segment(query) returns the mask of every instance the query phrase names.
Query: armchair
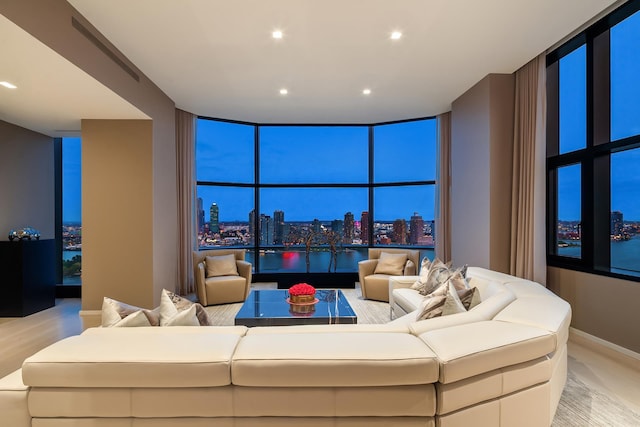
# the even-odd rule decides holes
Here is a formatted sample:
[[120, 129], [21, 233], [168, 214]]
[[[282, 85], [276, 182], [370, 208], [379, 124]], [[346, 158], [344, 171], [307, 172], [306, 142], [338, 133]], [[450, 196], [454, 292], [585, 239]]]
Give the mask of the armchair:
[[[194, 273], [196, 288], [196, 293], [200, 303], [204, 306], [218, 304], [241, 302], [246, 299], [250, 291], [250, 285], [252, 278], [252, 265], [245, 260], [245, 249], [215, 249], [214, 250], [194, 251], [193, 256]], [[210, 261], [207, 265], [207, 257]]]
[[[359, 274], [359, 279], [363, 298], [387, 302], [389, 301], [389, 278], [395, 276], [408, 276], [415, 275], [420, 262], [420, 254], [419, 250], [384, 248], [369, 248], [369, 259], [360, 261], [358, 266]], [[384, 260], [381, 263], [381, 255]], [[405, 255], [404, 258], [399, 255]]]

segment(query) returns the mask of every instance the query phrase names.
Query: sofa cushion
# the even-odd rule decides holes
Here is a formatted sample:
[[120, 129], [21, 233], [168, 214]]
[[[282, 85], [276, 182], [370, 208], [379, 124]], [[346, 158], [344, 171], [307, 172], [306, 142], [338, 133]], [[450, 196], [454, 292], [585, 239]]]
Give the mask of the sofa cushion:
[[556, 336], [548, 331], [538, 328], [520, 324], [495, 321], [482, 321], [425, 332], [419, 336], [436, 354], [440, 362], [440, 372], [439, 379], [441, 383], [447, 384], [494, 370], [543, 357], [554, 351], [556, 347]]
[[397, 288], [392, 291], [394, 303], [402, 308], [406, 312], [410, 312], [415, 310], [419, 308], [425, 296], [414, 290], [409, 288]]
[[407, 261], [407, 255], [403, 253], [395, 253], [381, 252], [378, 262], [375, 267], [374, 274], [401, 275], [403, 274], [405, 265]]
[[366, 332], [384, 332], [405, 333], [409, 333], [408, 323], [391, 322], [383, 324], [330, 324], [278, 326], [261, 326], [249, 328], [246, 335], [267, 334], [306, 333], [343, 333]]
[[[243, 329], [230, 328], [232, 333], [215, 333], [207, 327], [197, 328], [102, 328], [98, 331], [70, 337], [55, 343], [26, 359], [22, 366], [24, 383], [30, 386], [53, 387], [59, 386], [70, 387], [202, 387], [227, 385], [231, 382], [230, 361], [237, 344], [243, 334]], [[185, 332], [185, 329], [193, 329], [201, 333]], [[159, 330], [163, 333], [154, 333]]]
[[537, 296], [520, 297], [506, 307], [495, 316], [494, 320], [523, 324], [541, 328], [554, 333], [558, 335], [558, 345], [566, 343], [568, 339], [569, 324], [571, 320], [571, 307], [567, 302], [558, 297], [552, 296], [541, 295]]
[[243, 386], [300, 387], [380, 386], [399, 385], [428, 384], [437, 380], [438, 372], [438, 364], [433, 353], [420, 339], [406, 333], [364, 333], [264, 334], [249, 334], [242, 339], [233, 357], [232, 368], [232, 379], [234, 384]]

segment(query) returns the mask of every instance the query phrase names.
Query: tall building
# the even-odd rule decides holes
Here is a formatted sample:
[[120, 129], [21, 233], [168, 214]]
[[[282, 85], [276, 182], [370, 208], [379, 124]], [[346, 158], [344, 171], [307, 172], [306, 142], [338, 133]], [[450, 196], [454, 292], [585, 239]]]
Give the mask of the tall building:
[[611, 211], [611, 223], [610, 230], [611, 236], [622, 236], [624, 231], [623, 213], [619, 211]]
[[203, 200], [200, 196], [197, 199], [197, 228], [198, 232], [202, 232], [204, 228], [205, 222], [205, 215], [203, 205]]
[[285, 226], [284, 211], [276, 210], [274, 213], [274, 244], [282, 244], [284, 240], [285, 236]]
[[347, 212], [344, 216], [344, 220], [343, 241], [344, 243], [349, 244], [353, 243], [354, 235], [354, 216], [351, 212]]
[[249, 226], [250, 244], [255, 244], [256, 230], [256, 216], [255, 209], [252, 209], [249, 213], [249, 219], [248, 217]]
[[424, 222], [422, 216], [415, 212], [414, 211], [414, 215], [410, 217], [409, 234], [409, 244], [414, 245], [420, 244], [421, 239], [424, 235]]
[[369, 215], [368, 211], [363, 211], [361, 215], [361, 233], [360, 237], [362, 241], [363, 244], [368, 244], [369, 242]]
[[392, 241], [395, 243], [405, 245], [407, 244], [407, 225], [405, 219], [396, 219], [393, 224], [393, 237]]
[[333, 231], [341, 236], [343, 235], [344, 225], [344, 224], [343, 220], [333, 220], [331, 223], [331, 227], [332, 231]]
[[219, 221], [219, 208], [217, 204], [213, 202], [210, 208], [210, 215], [209, 230], [213, 233], [218, 233], [220, 232]]
[[313, 220], [312, 225], [312, 229], [314, 233], [320, 233], [321, 231], [321, 222], [317, 218]]
[[265, 245], [272, 245], [274, 241], [274, 222], [272, 218], [268, 215], [260, 214], [260, 244]]

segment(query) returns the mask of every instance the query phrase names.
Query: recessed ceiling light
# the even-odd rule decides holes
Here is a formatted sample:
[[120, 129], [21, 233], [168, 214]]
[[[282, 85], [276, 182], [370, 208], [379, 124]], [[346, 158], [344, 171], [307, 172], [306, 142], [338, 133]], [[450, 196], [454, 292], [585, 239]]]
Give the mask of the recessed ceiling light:
[[397, 40], [401, 38], [402, 37], [402, 33], [399, 31], [393, 31], [391, 34], [390, 38], [393, 40]]
[[15, 89], [18, 87], [8, 82], [4, 81], [0, 81], [0, 85], [5, 87], [9, 89]]
[[364, 88], [362, 92], [363, 94], [364, 95], [369, 95], [371, 94], [371, 90], [369, 88], [365, 88], [365, 90]]
[[272, 37], [275, 39], [282, 39], [283, 37], [283, 32], [280, 30], [274, 30], [272, 33]]
[[286, 95], [288, 94], [288, 90], [285, 88], [283, 88], [279, 90], [280, 95]]

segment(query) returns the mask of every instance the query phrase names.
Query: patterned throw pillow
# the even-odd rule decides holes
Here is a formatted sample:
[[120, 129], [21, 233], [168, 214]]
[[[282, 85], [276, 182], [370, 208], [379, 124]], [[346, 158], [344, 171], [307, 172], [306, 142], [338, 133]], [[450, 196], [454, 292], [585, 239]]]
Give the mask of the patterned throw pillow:
[[449, 288], [448, 283], [443, 284], [430, 294], [424, 298], [421, 304], [421, 308], [418, 312], [417, 321], [424, 320], [441, 316], [447, 296]]
[[213, 324], [210, 319], [204, 308], [201, 304], [190, 301], [170, 291], [163, 289], [161, 297], [160, 308], [160, 326], [209, 326]]
[[463, 290], [458, 290], [457, 292], [460, 299], [463, 305], [467, 311], [471, 309], [477, 305], [481, 302], [480, 298], [480, 294], [477, 288], [474, 287]]
[[424, 287], [424, 281], [425, 283], [430, 268], [432, 263], [426, 256], [422, 259], [419, 273], [419, 277], [410, 288], [419, 291]]
[[121, 327], [144, 326], [160, 326], [160, 314], [158, 309], [150, 310], [141, 308], [118, 301], [108, 297], [104, 297], [101, 312], [102, 318], [101, 327]]

